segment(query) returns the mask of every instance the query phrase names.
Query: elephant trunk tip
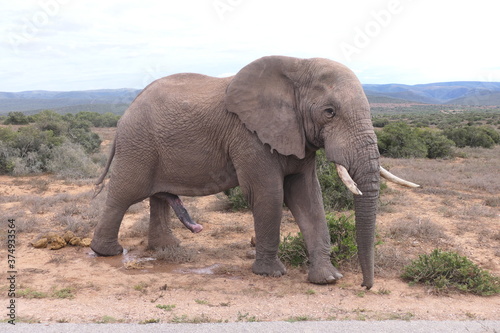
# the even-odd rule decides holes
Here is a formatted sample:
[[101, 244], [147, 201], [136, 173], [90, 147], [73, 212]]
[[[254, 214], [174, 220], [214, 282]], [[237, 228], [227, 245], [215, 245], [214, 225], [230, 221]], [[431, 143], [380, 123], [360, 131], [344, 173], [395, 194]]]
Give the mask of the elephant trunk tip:
[[365, 290], [370, 290], [372, 288], [373, 284], [374, 283], [367, 284], [369, 283], [363, 283], [362, 282], [361, 287], [365, 287], [367, 289]]

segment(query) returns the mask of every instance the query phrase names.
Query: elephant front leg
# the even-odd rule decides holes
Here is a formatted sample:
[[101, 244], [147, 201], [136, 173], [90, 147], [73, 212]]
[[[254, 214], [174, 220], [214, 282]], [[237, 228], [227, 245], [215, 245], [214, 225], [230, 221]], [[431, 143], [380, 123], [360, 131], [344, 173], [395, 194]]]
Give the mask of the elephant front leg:
[[156, 196], [152, 196], [150, 199], [150, 220], [148, 238], [148, 249], [159, 249], [167, 247], [175, 247], [181, 243], [173, 234], [171, 229], [170, 206], [166, 199]]
[[243, 189], [244, 193], [247, 192], [246, 195], [251, 207], [253, 213], [256, 238], [256, 259], [251, 270], [256, 274], [275, 277], [279, 277], [286, 274], [286, 268], [278, 257], [278, 250], [280, 239], [280, 228], [282, 212], [283, 197], [282, 192], [273, 194], [266, 191], [260, 191], [256, 192], [255, 190], [247, 191]]
[[320, 187], [314, 169], [307, 174], [299, 174], [287, 177], [285, 180], [285, 203], [289, 208], [295, 218], [304, 237], [308, 253], [309, 261], [309, 268], [308, 279], [310, 283], [323, 284], [333, 283], [344, 276], [331, 264], [330, 257], [330, 238], [325, 216]]

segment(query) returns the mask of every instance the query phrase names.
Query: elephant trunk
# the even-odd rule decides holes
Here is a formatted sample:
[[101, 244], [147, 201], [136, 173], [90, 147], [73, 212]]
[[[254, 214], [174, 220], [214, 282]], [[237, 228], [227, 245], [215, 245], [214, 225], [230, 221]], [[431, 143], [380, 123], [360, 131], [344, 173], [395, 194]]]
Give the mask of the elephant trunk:
[[358, 247], [358, 255], [363, 275], [363, 281], [362, 285], [369, 289], [373, 286], [374, 272], [374, 247], [376, 216], [379, 192], [380, 171], [379, 160], [379, 154], [376, 142], [375, 134], [372, 132], [367, 135], [361, 136], [355, 142], [359, 143], [361, 148], [354, 150], [350, 150], [333, 145], [326, 144], [325, 148], [326, 154], [328, 159], [336, 164], [339, 176], [346, 185], [354, 194], [354, 203], [356, 226], [356, 239]]
[[355, 167], [350, 168], [350, 173], [363, 195], [354, 195], [354, 204], [356, 227], [356, 238], [358, 249], [358, 256], [363, 276], [363, 286], [369, 289], [373, 286], [374, 274], [374, 254], [375, 232], [377, 207], [380, 187], [379, 183], [380, 179], [380, 170], [378, 158], [378, 150], [374, 149], [367, 153], [367, 158], [360, 163], [355, 163]]
[[358, 256], [363, 276], [363, 281], [362, 285], [368, 289], [372, 288], [374, 281], [374, 246], [375, 236], [376, 212], [378, 193], [369, 195], [355, 196], [354, 200], [356, 225], [356, 238], [358, 249]]

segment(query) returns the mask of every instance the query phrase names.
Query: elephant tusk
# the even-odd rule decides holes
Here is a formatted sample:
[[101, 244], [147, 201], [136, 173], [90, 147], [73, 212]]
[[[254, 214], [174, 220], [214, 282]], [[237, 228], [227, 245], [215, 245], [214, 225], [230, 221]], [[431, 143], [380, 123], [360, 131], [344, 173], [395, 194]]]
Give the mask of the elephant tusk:
[[408, 187], [417, 188], [421, 187], [420, 185], [407, 181], [396, 176], [391, 173], [385, 169], [381, 166], [380, 167], [380, 175], [384, 178], [390, 181], [400, 185]]
[[336, 168], [339, 176], [342, 181], [351, 192], [357, 195], [362, 195], [362, 192], [358, 189], [357, 185], [352, 179], [347, 170], [344, 166], [340, 165], [336, 165]]

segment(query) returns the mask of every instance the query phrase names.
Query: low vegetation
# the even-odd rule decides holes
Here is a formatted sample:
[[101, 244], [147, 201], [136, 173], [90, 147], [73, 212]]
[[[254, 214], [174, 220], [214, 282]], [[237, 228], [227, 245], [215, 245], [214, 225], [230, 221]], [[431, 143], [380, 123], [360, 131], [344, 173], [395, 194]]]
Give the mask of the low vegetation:
[[[55, 116], [56, 120], [63, 120], [69, 122], [86, 122], [90, 124], [94, 127], [116, 127], [120, 116], [109, 112], [102, 114], [95, 112], [83, 111], [75, 114], [68, 113], [60, 116]], [[22, 112], [10, 112], [4, 121], [4, 125], [26, 125], [30, 123], [36, 123], [40, 121], [40, 118], [44, 118], [47, 113], [59, 115], [51, 110], [47, 110], [34, 115], [26, 115]]]
[[487, 271], [480, 268], [467, 258], [454, 252], [448, 252], [437, 249], [429, 254], [420, 255], [419, 258], [404, 268], [403, 278], [414, 283], [422, 283], [432, 287], [439, 291], [445, 291], [456, 290], [484, 296], [494, 295], [500, 293], [500, 278], [493, 276]]
[[[332, 214], [327, 214], [327, 221], [331, 243], [331, 249], [330, 256], [332, 264], [338, 267], [341, 263], [349, 261], [357, 254], [357, 249], [355, 233], [355, 226], [353, 216], [341, 215], [337, 217]], [[305, 242], [302, 234], [298, 233], [296, 236], [288, 235], [282, 241], [279, 246], [278, 257], [286, 264], [295, 267], [299, 267], [304, 265], [308, 262]]]
[[[98, 173], [99, 168], [98, 161], [103, 160], [93, 156], [100, 151], [101, 140], [97, 134], [90, 131], [93, 124], [83, 116], [61, 115], [48, 110], [33, 116], [29, 116], [30, 121], [34, 120], [32, 124], [20, 127], [16, 130], [10, 127], [0, 127], [0, 174], [23, 175], [42, 173], [46, 172], [55, 174], [65, 178], [71, 178], [75, 179], [95, 177]], [[7, 118], [6, 123], [24, 124], [23, 118], [18, 115], [11, 115]]]
[[392, 109], [388, 108], [372, 107], [374, 127], [382, 129], [377, 131], [380, 152], [385, 156], [396, 158], [447, 158], [455, 156], [453, 147], [476, 147], [491, 148], [495, 145], [500, 144], [500, 114], [499, 109], [493, 108], [488, 109], [482, 108], [473, 109], [457, 106], [411, 105], [395, 105]]

